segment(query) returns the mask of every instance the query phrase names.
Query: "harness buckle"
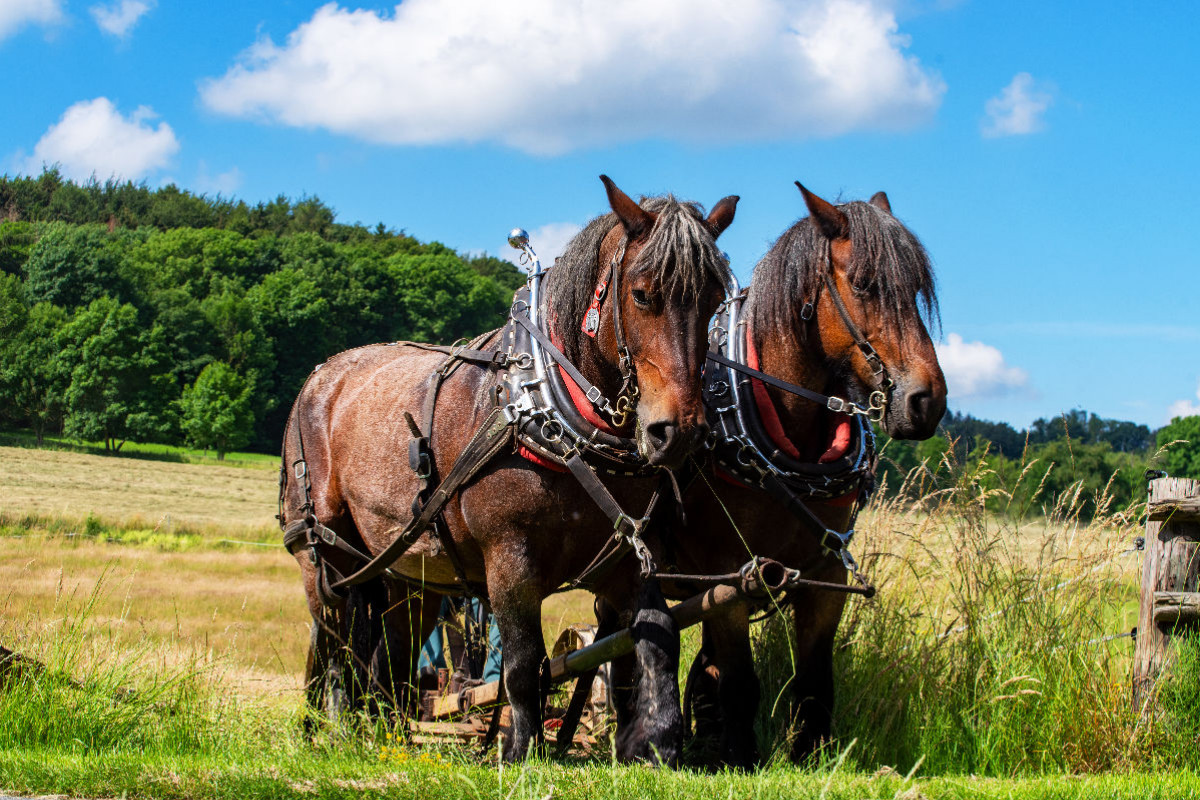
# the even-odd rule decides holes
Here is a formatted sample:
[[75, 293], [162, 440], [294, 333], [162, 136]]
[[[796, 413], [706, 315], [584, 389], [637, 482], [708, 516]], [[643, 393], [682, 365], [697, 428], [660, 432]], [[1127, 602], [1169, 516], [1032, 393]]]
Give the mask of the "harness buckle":
[[864, 357], [869, 367], [871, 367], [874, 376], [878, 376], [884, 373], [885, 369], [882, 360], [872, 347], [869, 352], [864, 351]]
[[596, 406], [603, 398], [601, 390], [595, 386], [591, 386], [585, 394], [585, 395], [588, 400]]
[[624, 512], [620, 512], [614, 522], [614, 530], [623, 536], [633, 539], [639, 538], [640, 532], [640, 527], [643, 520], [635, 519]]
[[842, 398], [834, 396], [830, 396], [828, 399], [826, 404], [828, 409], [836, 413], [839, 413], [845, 411], [849, 404]]
[[301, 459], [294, 463], [294, 473], [296, 480], [302, 480], [307, 473], [307, 466], [305, 460]]
[[336, 533], [328, 527], [318, 523], [314, 527], [314, 529], [321, 541], [328, 545], [333, 545], [337, 539]]
[[803, 304], [800, 313], [800, 318], [804, 321], [809, 321], [814, 317], [815, 308], [812, 302], [807, 302]]

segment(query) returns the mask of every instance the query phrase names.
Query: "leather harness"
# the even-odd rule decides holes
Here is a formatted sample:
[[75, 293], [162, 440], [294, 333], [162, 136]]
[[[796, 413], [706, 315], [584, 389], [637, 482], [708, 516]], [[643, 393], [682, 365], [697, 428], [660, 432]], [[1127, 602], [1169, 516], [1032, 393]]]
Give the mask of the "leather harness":
[[[499, 454], [526, 450], [572, 474], [613, 525], [613, 533], [587, 567], [559, 590], [592, 587], [631, 551], [638, 557], [644, 577], [655, 573], [655, 565], [642, 537], [663, 493], [664, 483], [655, 489], [643, 516], [628, 515], [597, 475], [661, 476], [666, 470], [648, 465], [639, 455], [635, 441], [600, 429], [581, 414], [572, 400], [562, 373], [570, 377], [597, 410], [612, 417], [616, 428], [627, 422], [637, 395], [636, 375], [620, 318], [619, 279], [625, 249], [623, 243], [602, 282], [612, 288], [614, 324], [623, 383], [616, 400], [610, 400], [578, 370], [529, 315], [530, 287], [517, 291], [506, 326], [481, 336], [461, 348], [400, 341], [392, 344], [444, 353], [447, 357], [428, 379], [420, 426], [407, 411], [405, 415], [411, 434], [408, 463], [420, 481], [410, 521], [384, 549], [373, 556], [362, 552], [316, 518], [299, 417], [294, 411], [290, 424], [296, 446], [290, 472], [300, 484], [303, 496], [299, 518], [284, 526], [284, 545], [294, 554], [306, 549], [318, 571], [317, 592], [327, 606], [341, 601], [343, 590], [381, 576], [422, 585], [443, 593], [486, 597], [486, 587], [470, 582], [441, 514], [451, 498]], [[435, 483], [437, 471], [430, 443], [441, 384], [465, 362], [497, 373], [489, 392], [493, 407], [443, 479]], [[445, 552], [455, 569], [457, 583], [443, 586], [405, 577], [390, 568], [428, 530], [433, 530], [434, 548]], [[362, 566], [344, 576], [328, 561], [329, 548], [335, 548]], [[289, 471], [285, 462], [280, 477], [280, 524], [284, 525], [284, 503]], [[531, 338], [539, 343], [545, 364], [535, 365]], [[498, 338], [497, 349], [479, 349]]]

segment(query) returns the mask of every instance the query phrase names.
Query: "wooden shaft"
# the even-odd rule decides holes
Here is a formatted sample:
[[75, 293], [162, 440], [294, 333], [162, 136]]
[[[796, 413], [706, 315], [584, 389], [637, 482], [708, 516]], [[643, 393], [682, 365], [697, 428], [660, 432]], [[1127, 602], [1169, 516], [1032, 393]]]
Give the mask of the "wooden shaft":
[[[601, 639], [586, 647], [575, 650], [553, 659], [550, 664], [550, 676], [553, 681], [558, 682], [588, 671], [633, 651], [635, 643], [631, 629], [626, 628]], [[730, 605], [744, 602], [746, 598], [738, 586], [717, 585], [670, 608], [669, 612], [681, 630], [695, 625]]]

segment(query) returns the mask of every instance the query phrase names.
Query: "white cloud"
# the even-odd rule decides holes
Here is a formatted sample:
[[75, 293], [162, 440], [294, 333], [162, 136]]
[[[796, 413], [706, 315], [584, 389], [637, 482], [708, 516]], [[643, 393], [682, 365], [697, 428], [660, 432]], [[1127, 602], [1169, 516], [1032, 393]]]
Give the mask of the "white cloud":
[[937, 346], [937, 355], [946, 378], [950, 394], [957, 400], [971, 397], [998, 396], [1028, 386], [1028, 373], [1024, 370], [1007, 364], [1000, 350], [980, 341], [966, 342], [960, 334], [949, 333], [946, 342]]
[[63, 16], [60, 0], [0, 0], [0, 41], [13, 34], [26, 24], [50, 25], [59, 22]]
[[78, 102], [67, 109], [58, 122], [50, 127], [37, 143], [32, 156], [25, 161], [22, 169], [31, 174], [37, 174], [44, 165], [58, 164], [65, 175], [76, 180], [86, 180], [93, 175], [102, 180], [112, 177], [135, 180], [164, 167], [180, 148], [172, 128], [164, 121], [155, 126], [150, 122], [156, 115], [143, 105], [126, 118], [106, 97]]
[[983, 136], [987, 138], [1030, 134], [1043, 128], [1042, 116], [1053, 102], [1053, 95], [1047, 86], [1037, 81], [1027, 71], [1017, 74], [999, 95], [988, 100], [985, 105], [986, 118], [981, 127]]
[[611, 0], [601, 3], [564, 3], [559, 0], [407, 0], [388, 14], [326, 4], [278, 45], [267, 39], [256, 44], [222, 77], [201, 84], [202, 102], [215, 112], [307, 128], [322, 128], [371, 141], [403, 145], [490, 141], [541, 154], [645, 138], [666, 138], [708, 142], [832, 135], [852, 130], [908, 128], [931, 117], [946, 90], [942, 80], [905, 51], [909, 44], [885, 0], [664, 0]]
[[[538, 227], [529, 233], [531, 246], [545, 269], [553, 265], [554, 261], [562, 252], [568, 242], [583, 229], [580, 225], [569, 222], [554, 222]], [[499, 253], [501, 257], [519, 265], [520, 254], [505, 242]]]
[[96, 5], [91, 7], [89, 11], [99, 28], [106, 33], [121, 38], [125, 38], [143, 15], [152, 9], [154, 5], [153, 0], [122, 0], [106, 5]]
[[1195, 402], [1188, 400], [1178, 400], [1170, 405], [1167, 414], [1167, 422], [1177, 417], [1195, 416], [1200, 415], [1200, 385], [1198, 385]]

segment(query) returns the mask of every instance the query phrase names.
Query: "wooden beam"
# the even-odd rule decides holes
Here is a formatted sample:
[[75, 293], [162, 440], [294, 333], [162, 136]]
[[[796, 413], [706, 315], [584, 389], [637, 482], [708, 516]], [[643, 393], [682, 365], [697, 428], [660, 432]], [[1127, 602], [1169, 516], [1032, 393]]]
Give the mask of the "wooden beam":
[[435, 719], [441, 719], [461, 713], [474, 707], [481, 707], [494, 704], [500, 700], [500, 681], [494, 681], [467, 689], [459, 693], [451, 693], [437, 698], [433, 703], [432, 714]]
[[1148, 516], [1149, 521], [1169, 521], [1173, 522], [1190, 521], [1200, 521], [1200, 497], [1173, 498], [1150, 502]]
[[1156, 624], [1171, 626], [1178, 624], [1188, 624], [1200, 621], [1200, 592], [1179, 592], [1155, 591], [1154, 596], [1153, 620]]

